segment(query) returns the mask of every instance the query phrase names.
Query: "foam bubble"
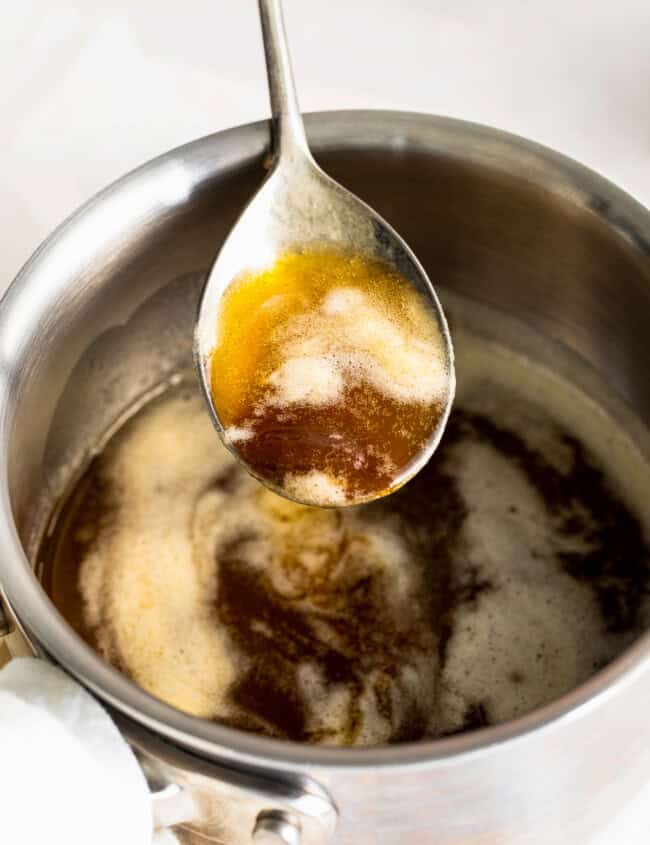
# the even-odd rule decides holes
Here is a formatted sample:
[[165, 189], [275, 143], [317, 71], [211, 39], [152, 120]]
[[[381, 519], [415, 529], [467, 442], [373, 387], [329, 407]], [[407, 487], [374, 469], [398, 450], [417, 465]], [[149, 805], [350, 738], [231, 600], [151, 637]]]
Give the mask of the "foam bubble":
[[325, 405], [337, 402], [341, 396], [343, 388], [343, 376], [335, 359], [325, 356], [288, 357], [280, 367], [273, 372], [269, 378], [269, 382], [273, 387], [279, 402], [287, 405], [298, 404]]
[[304, 501], [309, 501], [324, 506], [346, 505], [348, 498], [345, 485], [326, 473], [318, 470], [314, 470], [303, 474], [289, 473], [284, 476], [283, 485], [288, 494]]
[[225, 436], [227, 441], [231, 443], [243, 442], [251, 439], [255, 435], [252, 428], [240, 426], [230, 426], [225, 429]]
[[353, 288], [340, 287], [333, 290], [325, 297], [322, 307], [323, 312], [327, 315], [346, 315], [353, 311], [364, 308], [366, 303], [366, 298], [360, 290]]

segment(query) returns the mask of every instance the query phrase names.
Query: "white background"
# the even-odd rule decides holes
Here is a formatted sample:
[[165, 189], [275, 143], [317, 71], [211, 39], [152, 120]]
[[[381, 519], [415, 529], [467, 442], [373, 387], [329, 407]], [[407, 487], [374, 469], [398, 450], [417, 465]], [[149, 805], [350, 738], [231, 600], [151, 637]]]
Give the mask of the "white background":
[[[548, 144], [595, 168], [650, 205], [650, 0], [339, 0], [292, 0], [286, 10], [302, 107], [306, 110], [364, 107], [398, 108], [447, 114], [495, 125]], [[0, 288], [4, 287], [44, 236], [83, 200], [128, 169], [173, 146], [225, 127], [268, 115], [263, 62], [255, 0], [5, 0], [0, 15], [0, 123], [2, 131], [0, 185]], [[644, 825], [650, 828], [650, 804], [643, 798], [613, 832], [604, 832], [597, 845], [626, 845]]]
[[[304, 110], [353, 107], [401, 108], [448, 114], [499, 126], [550, 145], [594, 167], [650, 205], [650, 0], [287, 0], [287, 21]], [[0, 21], [0, 117], [2, 129], [2, 163], [0, 175], [0, 287], [9, 280], [47, 232], [90, 195], [128, 169], [166, 149], [221, 128], [265, 116], [268, 111], [256, 3], [251, 0], [3, 0]]]

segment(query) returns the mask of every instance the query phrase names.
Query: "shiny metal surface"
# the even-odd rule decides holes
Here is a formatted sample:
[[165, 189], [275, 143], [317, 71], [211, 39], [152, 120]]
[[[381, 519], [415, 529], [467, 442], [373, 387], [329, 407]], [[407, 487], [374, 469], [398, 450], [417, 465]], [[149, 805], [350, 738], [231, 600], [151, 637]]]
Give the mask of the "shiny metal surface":
[[[212, 399], [210, 388], [210, 356], [214, 348], [219, 304], [225, 290], [242, 271], [267, 269], [282, 253], [301, 248], [331, 248], [384, 262], [400, 271], [424, 297], [442, 337], [445, 370], [449, 373], [446, 403], [437, 425], [412, 463], [394, 479], [394, 487], [399, 487], [417, 473], [428, 461], [438, 445], [448, 419], [455, 392], [455, 379], [452, 342], [442, 308], [425, 270], [403, 238], [369, 206], [329, 176], [314, 160], [309, 149], [298, 105], [282, 14], [281, 0], [259, 0], [273, 119], [273, 165], [266, 181], [250, 201], [222, 246], [202, 292], [195, 335], [195, 358], [203, 390], [214, 424], [226, 447], [264, 484], [287, 498], [294, 498], [282, 487], [263, 477], [242, 459], [235, 445], [227, 438]], [[377, 495], [348, 502], [356, 505]], [[314, 504], [312, 500], [298, 499], [307, 504]]]
[[283, 17], [282, 0], [258, 0], [258, 4], [266, 63], [270, 103], [272, 116], [273, 156], [276, 164], [284, 159], [289, 161], [295, 157], [311, 158], [298, 101], [287, 37]]
[[[333, 842], [434, 845], [586, 845], [650, 779], [650, 643], [647, 635], [585, 685], [556, 702], [509, 724], [434, 742], [361, 750], [306, 747], [245, 734], [185, 715], [151, 698], [99, 659], [69, 628], [46, 598], [29, 564], [44, 517], [92, 445], [133, 399], [191, 363], [190, 337], [201, 287], [218, 245], [263, 177], [270, 127], [263, 122], [202, 139], [157, 159], [105, 190], [52, 235], [25, 267], [4, 298], [0, 310], [0, 473], [0, 581], [12, 610], [37, 651], [63, 665], [109, 706], [138, 752], [156, 766], [161, 783], [173, 783], [198, 766], [204, 774], [189, 776], [190, 791], [221, 803], [223, 772], [242, 774], [261, 786], [256, 812], [277, 807], [268, 796], [309, 794], [315, 788], [338, 808], [339, 820]], [[581, 355], [635, 410], [641, 423], [650, 423], [650, 387], [645, 366], [650, 325], [650, 214], [599, 176], [546, 149], [490, 129], [451, 120], [410, 114], [354, 112], [311, 115], [307, 120], [308, 139], [318, 162], [398, 226], [434, 277], [438, 287], [493, 306], [528, 323]], [[292, 810], [282, 798], [276, 809]]]
[[314, 780], [304, 777], [270, 776], [243, 768], [239, 769], [195, 758], [179, 749], [167, 748], [156, 738], [139, 731], [130, 737], [151, 789], [155, 826], [169, 827], [182, 837], [196, 835], [224, 845], [247, 845], [252, 841], [276, 845], [327, 845], [335, 834], [338, 818], [337, 812], [329, 796]]
[[299, 825], [296, 820], [284, 814], [273, 811], [264, 811], [257, 818], [252, 836], [252, 841], [258, 845], [300, 845], [301, 839], [301, 833]]
[[12, 629], [10, 623], [9, 619], [3, 607], [1, 597], [0, 600], [0, 641], [9, 634], [10, 634]]

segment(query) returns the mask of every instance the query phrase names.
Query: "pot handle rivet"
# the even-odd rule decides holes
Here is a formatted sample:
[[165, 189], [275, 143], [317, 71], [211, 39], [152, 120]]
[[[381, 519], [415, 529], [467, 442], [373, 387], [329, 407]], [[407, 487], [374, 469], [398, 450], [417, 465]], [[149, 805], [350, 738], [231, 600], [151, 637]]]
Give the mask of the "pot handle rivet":
[[252, 842], [256, 845], [300, 845], [301, 839], [300, 824], [290, 813], [278, 810], [264, 810], [258, 814], [252, 834]]

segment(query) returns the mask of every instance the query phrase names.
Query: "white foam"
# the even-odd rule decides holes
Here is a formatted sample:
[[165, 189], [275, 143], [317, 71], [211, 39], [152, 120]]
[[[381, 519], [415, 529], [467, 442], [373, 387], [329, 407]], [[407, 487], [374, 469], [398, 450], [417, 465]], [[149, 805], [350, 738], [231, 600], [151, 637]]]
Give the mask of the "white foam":
[[323, 506], [331, 506], [344, 505], [348, 499], [344, 485], [325, 472], [314, 470], [304, 474], [292, 473], [286, 474], [283, 479], [283, 488], [290, 495], [300, 500]]
[[281, 404], [297, 404], [326, 405], [335, 403], [340, 399], [344, 384], [343, 376], [335, 359], [325, 356], [307, 356], [286, 359], [282, 365], [271, 374], [269, 382], [273, 387]]
[[303, 403], [322, 405], [338, 401], [344, 386], [367, 381], [389, 398], [404, 403], [432, 404], [443, 400], [448, 389], [448, 379], [441, 336], [423, 304], [419, 306], [419, 313], [406, 319], [357, 289], [343, 287], [331, 291], [317, 310], [295, 317], [277, 329], [274, 341], [282, 351], [282, 361], [268, 379], [275, 391], [269, 400], [279, 406]]
[[119, 657], [134, 680], [151, 693], [178, 708], [200, 716], [211, 716], [220, 705], [233, 676], [233, 665], [222, 632], [213, 624], [214, 572], [194, 566], [193, 535], [187, 530], [196, 499], [208, 484], [231, 460], [224, 449], [215, 449], [215, 435], [206, 413], [197, 413], [198, 396], [191, 401], [162, 400], [137, 418], [110, 451], [109, 479], [120, 486], [120, 507], [110, 528], [102, 532], [82, 568], [80, 582], [89, 624], [103, 622], [100, 645], [107, 659]]
[[351, 311], [364, 308], [366, 304], [366, 298], [362, 292], [355, 288], [347, 288], [346, 287], [333, 289], [326, 297], [323, 302], [322, 309], [325, 314], [334, 316], [341, 315], [345, 316]]
[[230, 426], [225, 429], [225, 436], [227, 441], [234, 444], [234, 443], [243, 442], [252, 439], [254, 436], [254, 431], [252, 428], [240, 426]]
[[[561, 552], [585, 552], [589, 546], [589, 523], [583, 532], [569, 536], [559, 530], [538, 492], [520, 469], [487, 444], [465, 442], [448, 459], [470, 515], [464, 524], [464, 560], [459, 560], [459, 569], [475, 567], [476, 577], [494, 585], [475, 602], [459, 607], [440, 680], [436, 711], [432, 719], [432, 733], [461, 730], [467, 710], [480, 701], [487, 706], [491, 722], [505, 722], [555, 699], [591, 677], [595, 668], [614, 658], [636, 634], [612, 634], [605, 629], [594, 591], [586, 584], [569, 576], [557, 559]], [[460, 377], [459, 397], [464, 407], [492, 418], [499, 426], [516, 430], [530, 447], [542, 453], [547, 462], [561, 472], [569, 470], [573, 454], [560, 433], [562, 429], [578, 437], [606, 470], [609, 481], [650, 530], [650, 512], [647, 497], [638, 494], [650, 484], [650, 467], [621, 427], [577, 387], [559, 378], [555, 373], [499, 345], [457, 333], [457, 371]], [[579, 384], [582, 372], [575, 361], [571, 368]], [[647, 601], [644, 612], [647, 620], [650, 609]]]
[[[606, 632], [592, 588], [566, 574], [558, 561], [558, 552], [586, 548], [581, 537], [568, 538], [560, 532], [541, 497], [523, 473], [492, 446], [465, 441], [447, 460], [454, 470], [464, 502], [470, 514], [463, 527], [463, 558], [458, 561], [459, 570], [474, 567], [477, 579], [491, 583], [491, 589], [481, 595], [479, 602], [462, 605], [456, 610], [452, 634], [447, 645], [447, 658], [441, 674], [439, 703], [434, 732], [456, 731], [463, 726], [465, 712], [477, 701], [486, 705], [491, 721], [502, 722], [516, 717], [565, 693], [589, 677], [597, 664], [616, 655], [622, 644]], [[494, 525], [504, 526], [495, 532]], [[563, 444], [556, 436], [559, 449]]]

